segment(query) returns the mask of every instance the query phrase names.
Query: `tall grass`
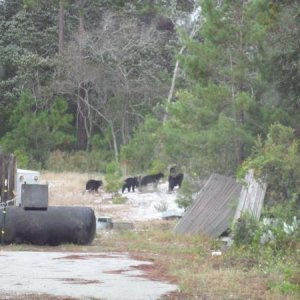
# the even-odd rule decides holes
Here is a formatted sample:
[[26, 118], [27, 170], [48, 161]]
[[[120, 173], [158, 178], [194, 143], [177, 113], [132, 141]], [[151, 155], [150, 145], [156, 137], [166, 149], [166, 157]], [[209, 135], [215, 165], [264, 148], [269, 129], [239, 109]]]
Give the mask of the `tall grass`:
[[64, 206], [73, 205], [84, 205], [93, 204], [95, 197], [98, 197], [93, 193], [89, 193], [85, 191], [85, 184], [88, 179], [99, 179], [103, 180], [103, 175], [96, 173], [87, 173], [65, 172], [56, 172], [42, 171], [40, 184], [48, 184], [49, 198], [49, 205], [53, 206], [60, 205]]

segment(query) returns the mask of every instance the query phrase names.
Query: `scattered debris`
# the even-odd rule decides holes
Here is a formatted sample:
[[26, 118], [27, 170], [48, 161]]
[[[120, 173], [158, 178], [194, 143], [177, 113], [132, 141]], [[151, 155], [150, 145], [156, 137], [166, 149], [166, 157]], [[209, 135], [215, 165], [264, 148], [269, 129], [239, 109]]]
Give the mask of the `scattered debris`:
[[174, 219], [178, 219], [182, 217], [183, 213], [182, 211], [175, 209], [171, 209], [173, 210], [168, 210], [161, 213], [161, 217], [164, 219], [169, 220]]
[[212, 251], [211, 254], [213, 256], [221, 256], [222, 254], [222, 252], [220, 251]]

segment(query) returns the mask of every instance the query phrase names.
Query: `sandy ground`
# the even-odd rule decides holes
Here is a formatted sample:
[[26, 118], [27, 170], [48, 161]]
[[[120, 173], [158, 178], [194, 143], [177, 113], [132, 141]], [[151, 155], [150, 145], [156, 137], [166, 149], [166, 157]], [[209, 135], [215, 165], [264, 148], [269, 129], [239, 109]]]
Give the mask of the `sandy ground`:
[[129, 192], [125, 191], [122, 196], [128, 200], [123, 204], [113, 204], [109, 194], [100, 194], [99, 198], [94, 200], [93, 206], [97, 215], [104, 215], [112, 217], [115, 221], [139, 222], [160, 219], [168, 213], [182, 214], [183, 210], [179, 208], [176, 203], [177, 190], [171, 193], [168, 192], [168, 183], [161, 183], [155, 188], [150, 186], [145, 189], [147, 190], [137, 190], [134, 192]]
[[175, 191], [168, 193], [168, 183], [165, 177], [156, 188], [150, 185], [143, 189], [136, 189], [135, 192], [127, 192], [127, 190], [122, 194], [120, 189], [119, 194], [123, 199], [124, 204], [114, 204], [111, 194], [105, 193], [105, 186], [100, 188], [98, 193], [90, 192], [85, 192], [85, 184], [88, 179], [92, 179], [103, 180], [103, 175], [102, 177], [96, 174], [91, 174], [63, 173], [59, 174], [49, 172], [41, 174], [40, 184], [48, 184], [49, 198], [49, 206], [55, 206], [59, 205], [68, 206], [87, 206], [94, 209], [96, 216], [105, 216], [110, 217], [116, 221], [125, 221], [134, 222], [147, 221], [155, 219], [161, 219], [166, 212], [171, 211], [181, 214], [182, 210], [177, 207], [176, 200], [178, 191], [176, 186]]

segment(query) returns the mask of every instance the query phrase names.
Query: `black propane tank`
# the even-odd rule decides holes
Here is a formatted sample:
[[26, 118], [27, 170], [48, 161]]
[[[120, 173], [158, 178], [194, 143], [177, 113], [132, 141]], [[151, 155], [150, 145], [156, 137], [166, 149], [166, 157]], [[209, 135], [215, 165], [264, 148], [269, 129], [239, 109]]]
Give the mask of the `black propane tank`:
[[0, 214], [1, 242], [6, 244], [15, 243], [24, 243], [38, 245], [50, 245], [54, 246], [64, 243], [71, 243], [84, 245], [89, 244], [93, 241], [96, 231], [96, 220], [94, 212], [91, 208], [83, 207], [75, 207], [51, 206], [44, 210], [27, 210], [21, 207], [11, 206], [4, 207], [6, 208], [1, 207]]

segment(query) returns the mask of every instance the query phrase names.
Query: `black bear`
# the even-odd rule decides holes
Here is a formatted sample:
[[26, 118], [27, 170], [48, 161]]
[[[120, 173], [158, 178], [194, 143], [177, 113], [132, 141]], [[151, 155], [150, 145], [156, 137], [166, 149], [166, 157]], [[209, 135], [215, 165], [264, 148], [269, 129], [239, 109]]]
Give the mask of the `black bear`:
[[147, 175], [142, 178], [141, 181], [141, 186], [145, 186], [150, 183], [154, 183], [156, 184], [158, 183], [160, 179], [164, 177], [164, 174], [160, 172], [161, 173], [151, 175]]
[[176, 175], [176, 166], [172, 166], [170, 169], [170, 175]]
[[126, 179], [125, 178], [124, 183], [122, 187], [122, 193], [127, 189], [129, 193], [132, 188], [133, 193], [134, 191], [135, 193], [135, 187], [139, 187], [139, 178], [137, 177], [130, 177]]
[[176, 175], [170, 175], [168, 179], [169, 185], [169, 191], [173, 191], [174, 189], [174, 187], [178, 186], [180, 189], [183, 180], [184, 174], [182, 173], [180, 173]]
[[100, 188], [103, 184], [102, 180], [97, 180], [91, 179], [87, 181], [86, 186], [86, 190], [91, 191], [93, 191], [98, 192], [99, 186]]

